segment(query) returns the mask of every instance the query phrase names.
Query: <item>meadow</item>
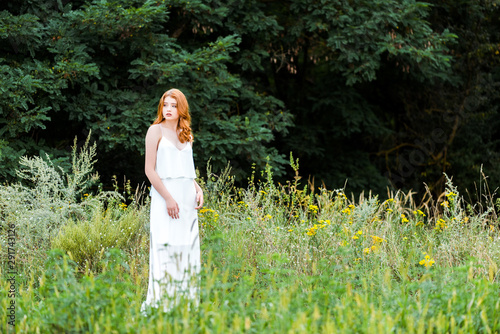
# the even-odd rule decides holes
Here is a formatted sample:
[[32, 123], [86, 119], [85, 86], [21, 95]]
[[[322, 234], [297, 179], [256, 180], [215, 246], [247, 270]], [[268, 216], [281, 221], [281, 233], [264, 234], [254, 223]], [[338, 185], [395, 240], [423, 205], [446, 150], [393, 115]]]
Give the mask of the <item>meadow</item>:
[[[150, 308], [145, 316], [139, 311], [147, 290], [149, 249], [149, 204], [146, 186], [134, 188], [126, 181], [116, 181], [114, 191], [91, 188], [99, 179], [93, 168], [96, 147], [88, 143], [80, 150], [74, 149], [71, 172], [62, 172], [46, 157], [22, 158], [18, 171], [23, 183], [0, 185], [0, 202], [2, 267], [1, 282], [6, 292], [10, 289], [7, 228], [15, 225], [15, 305], [15, 333], [390, 333], [500, 333], [500, 243], [499, 220], [500, 202], [485, 182], [479, 185], [476, 201], [466, 200], [448, 177], [445, 192], [437, 198], [427, 195], [417, 203], [413, 192], [390, 191], [382, 198], [369, 192], [354, 197], [344, 188], [330, 190], [303, 182], [299, 175], [299, 161], [289, 157], [295, 176], [283, 185], [274, 181], [271, 168], [253, 173], [245, 188], [236, 187], [229, 168], [215, 173], [208, 168], [208, 178], [198, 180], [205, 192], [205, 206], [199, 211], [202, 254], [202, 269], [199, 282], [199, 300], [180, 300], [170, 312]], [[8, 324], [11, 298], [3, 294], [0, 303], [1, 333], [14, 333], [14, 327]]]

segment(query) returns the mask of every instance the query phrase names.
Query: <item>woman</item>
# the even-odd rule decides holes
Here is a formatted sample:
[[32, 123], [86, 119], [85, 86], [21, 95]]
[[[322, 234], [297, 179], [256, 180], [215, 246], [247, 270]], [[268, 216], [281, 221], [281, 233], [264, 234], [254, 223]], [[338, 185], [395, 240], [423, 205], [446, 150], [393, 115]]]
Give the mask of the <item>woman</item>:
[[[147, 306], [156, 306], [161, 302], [165, 303], [177, 299], [182, 295], [197, 300], [196, 276], [200, 268], [200, 245], [199, 241], [197, 209], [201, 208], [203, 204], [203, 194], [202, 190], [195, 180], [196, 176], [193, 159], [192, 149], [193, 137], [191, 133], [188, 103], [183, 93], [177, 89], [171, 89], [164, 93], [159, 102], [157, 118], [148, 130], [146, 137], [145, 172], [152, 185], [151, 196], [150, 227], [150, 262], [148, 291], [146, 300], [143, 304], [143, 309]], [[170, 305], [164, 304], [166, 311]]]

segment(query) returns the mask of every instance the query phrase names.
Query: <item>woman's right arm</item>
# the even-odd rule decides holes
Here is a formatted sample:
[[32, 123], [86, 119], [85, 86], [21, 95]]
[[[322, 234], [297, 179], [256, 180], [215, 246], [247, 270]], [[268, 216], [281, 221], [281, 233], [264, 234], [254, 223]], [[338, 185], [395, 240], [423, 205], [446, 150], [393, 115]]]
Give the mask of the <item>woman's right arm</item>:
[[179, 209], [176, 202], [166, 188], [155, 170], [156, 162], [156, 156], [158, 145], [162, 135], [159, 126], [161, 125], [154, 125], [149, 128], [146, 136], [145, 159], [145, 173], [151, 184], [161, 196], [165, 199], [168, 213], [173, 219], [179, 218]]

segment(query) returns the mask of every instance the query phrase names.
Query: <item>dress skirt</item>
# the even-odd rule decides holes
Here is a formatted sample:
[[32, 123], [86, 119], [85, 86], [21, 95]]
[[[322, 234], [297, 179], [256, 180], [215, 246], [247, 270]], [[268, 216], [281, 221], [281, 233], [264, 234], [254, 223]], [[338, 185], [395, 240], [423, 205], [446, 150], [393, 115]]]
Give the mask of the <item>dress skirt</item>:
[[200, 269], [200, 249], [198, 219], [196, 207], [196, 191], [193, 178], [169, 178], [161, 180], [179, 206], [179, 219], [173, 219], [168, 215], [165, 199], [152, 187], [151, 193], [150, 230], [150, 260], [148, 290], [146, 300], [143, 304], [143, 309], [148, 306], [157, 307], [160, 303], [164, 305], [165, 310], [169, 310], [179, 298], [187, 298], [197, 301], [198, 289], [197, 275]]

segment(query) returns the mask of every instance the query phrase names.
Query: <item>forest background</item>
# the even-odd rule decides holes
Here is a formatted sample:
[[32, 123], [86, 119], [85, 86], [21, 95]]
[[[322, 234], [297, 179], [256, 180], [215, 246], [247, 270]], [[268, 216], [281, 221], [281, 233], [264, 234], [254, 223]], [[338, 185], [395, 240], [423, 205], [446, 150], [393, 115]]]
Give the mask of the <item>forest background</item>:
[[237, 181], [245, 181], [254, 166], [261, 170], [268, 161], [278, 179], [293, 172], [287, 163], [290, 152], [300, 161], [301, 175], [310, 175], [316, 186], [323, 184], [330, 189], [343, 187], [347, 178], [347, 192], [367, 190], [382, 193], [389, 187], [422, 191], [425, 183], [434, 194], [442, 194], [445, 185], [443, 171], [451, 176], [459, 188], [473, 190], [483, 169], [492, 187], [500, 185], [500, 120], [498, 107], [500, 94], [500, 0], [413, 1], [409, 0], [289, 0], [219, 0], [207, 1], [123, 0], [117, 1], [11, 0], [0, 3], [0, 178], [13, 182], [21, 155], [48, 155], [55, 164], [67, 170], [71, 167], [70, 152], [74, 137], [84, 141], [90, 130], [98, 148], [98, 169], [104, 186], [112, 185], [112, 175], [125, 176], [135, 184], [144, 181], [144, 136], [155, 116], [159, 97], [170, 87], [182, 89], [190, 103], [195, 144], [195, 162], [202, 172], [208, 160], [214, 170], [220, 170], [230, 162]]

